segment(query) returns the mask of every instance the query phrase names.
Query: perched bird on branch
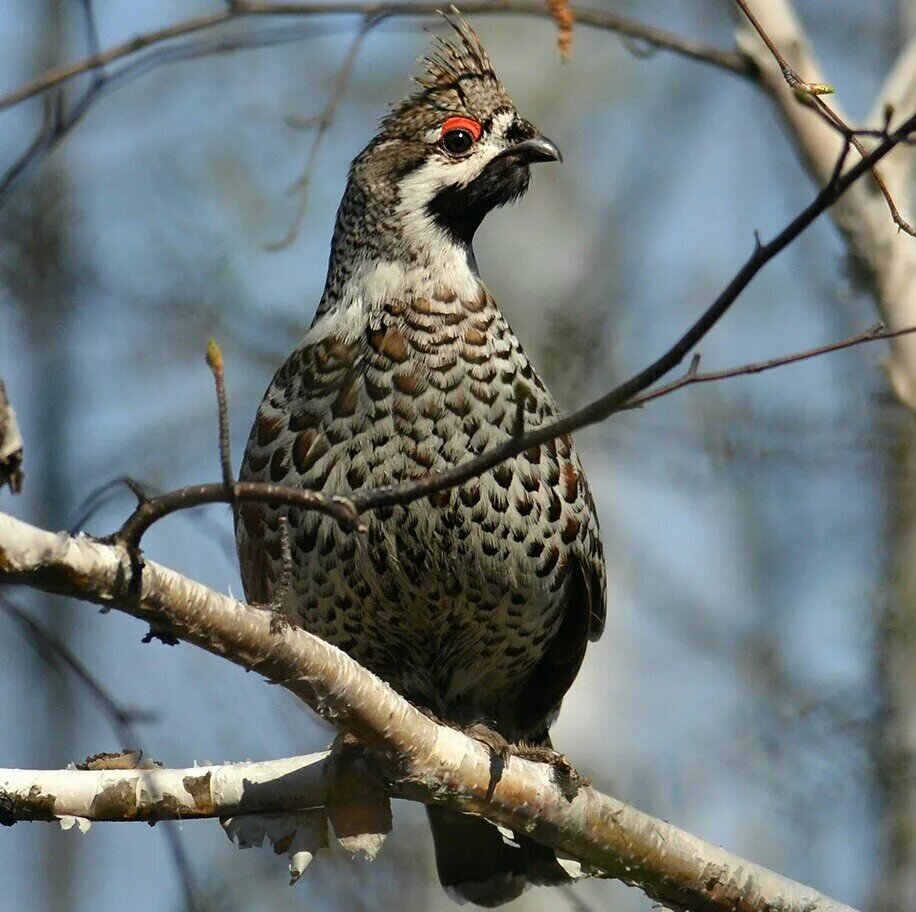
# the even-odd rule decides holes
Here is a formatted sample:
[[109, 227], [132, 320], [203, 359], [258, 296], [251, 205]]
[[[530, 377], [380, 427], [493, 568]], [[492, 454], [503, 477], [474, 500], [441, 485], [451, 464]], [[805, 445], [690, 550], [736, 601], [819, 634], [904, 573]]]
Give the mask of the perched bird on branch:
[[[326, 287], [310, 331], [275, 376], [259, 408], [243, 461], [241, 480], [274, 482], [340, 494], [409, 480], [444, 470], [558, 414], [553, 400], [478, 274], [471, 242], [486, 213], [525, 194], [532, 163], [561, 160], [557, 146], [519, 115], [471, 27], [455, 11], [446, 17], [455, 35], [435, 41], [414, 94], [392, 109], [367, 147], [355, 158], [336, 221]], [[461, 727], [486, 727], [513, 750], [550, 745], [548, 731], [582, 663], [587, 643], [601, 635], [605, 616], [605, 570], [596, 514], [582, 468], [568, 435], [529, 450], [458, 488], [366, 515], [367, 533], [348, 533], [319, 513], [246, 502], [239, 508], [237, 539], [246, 594], [252, 602], [278, 604], [294, 622], [341, 648], [409, 699], [444, 722]], [[439, 877], [454, 896], [490, 907], [516, 898], [529, 882], [561, 883], [568, 877], [551, 850], [521, 836], [512, 841], [481, 819], [430, 807]]]

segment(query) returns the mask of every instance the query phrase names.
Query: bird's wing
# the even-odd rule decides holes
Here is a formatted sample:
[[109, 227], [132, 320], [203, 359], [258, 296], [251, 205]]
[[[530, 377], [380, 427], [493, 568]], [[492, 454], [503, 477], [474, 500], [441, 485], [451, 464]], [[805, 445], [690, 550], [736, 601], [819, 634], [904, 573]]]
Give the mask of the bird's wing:
[[604, 630], [606, 614], [606, 571], [594, 505], [583, 474], [574, 455], [570, 452], [578, 477], [582, 521], [578, 537], [570, 545], [565, 557], [564, 598], [560, 625], [522, 689], [516, 713], [519, 730], [536, 739], [543, 737], [556, 714], [564, 696], [572, 685], [581, 667], [589, 641], [596, 641]]
[[[359, 347], [331, 336], [309, 345], [307, 341], [293, 352], [276, 374], [262, 401], [252, 428], [240, 471], [240, 480], [267, 482], [317, 490], [323, 489], [335, 461], [334, 429], [352, 418], [358, 403]], [[283, 551], [279, 519], [285, 510], [250, 502], [241, 504], [237, 512], [237, 541], [243, 582], [247, 598], [254, 603], [268, 604], [283, 565]]]

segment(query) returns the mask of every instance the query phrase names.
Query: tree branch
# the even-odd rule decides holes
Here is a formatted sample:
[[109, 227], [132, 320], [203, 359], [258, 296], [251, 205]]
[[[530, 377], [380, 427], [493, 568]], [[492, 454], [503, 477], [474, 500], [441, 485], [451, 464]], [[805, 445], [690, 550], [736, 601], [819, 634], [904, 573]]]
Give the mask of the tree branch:
[[[873, 291], [882, 320], [892, 329], [916, 324], [916, 244], [888, 219], [883, 199], [864, 184], [847, 194], [832, 208], [831, 215], [846, 242], [851, 257]], [[838, 155], [848, 141], [831, 125], [800, 102], [784, 78], [781, 68], [749, 22], [741, 16], [736, 31], [737, 47], [757, 65], [760, 86], [769, 94], [804, 163], [817, 185], [831, 179]], [[756, 6], [756, 19], [773, 43], [783, 49], [795, 69], [813, 83], [825, 82], [790, 0], [769, 0]], [[886, 366], [894, 390], [901, 401], [916, 410], [916, 339], [894, 339]], [[913, 148], [901, 148], [883, 166], [888, 192], [898, 199], [909, 200], [912, 183], [905, 177], [912, 172]], [[903, 77], [890, 79], [884, 90], [901, 87], [901, 98], [905, 98], [909, 72], [908, 58], [902, 58], [894, 70], [904, 66]], [[910, 165], [901, 167], [894, 158], [907, 160]]]
[[[107, 92], [163, 64], [264, 45], [285, 43], [302, 39], [303, 31], [292, 28], [258, 31], [211, 41], [195, 38], [241, 18], [283, 19], [349, 15], [362, 15], [367, 29], [390, 16], [426, 16], [438, 11], [440, 3], [395, 4], [290, 4], [233, 2], [221, 13], [197, 17], [141, 35], [103, 51], [95, 51], [83, 60], [52, 70], [25, 86], [0, 98], [0, 111], [38, 95], [57, 89], [53, 105], [47, 104], [44, 123], [27, 149], [8, 167], [0, 179], [0, 206], [25, 170], [53, 151], [103, 92]], [[753, 67], [738, 54], [716, 49], [611, 13], [587, 9], [578, 11], [578, 19], [584, 25], [616, 33], [752, 79]], [[463, 8], [469, 14], [503, 13], [541, 17], [552, 15], [538, 0], [470, 0]], [[92, 74], [90, 85], [68, 112], [63, 96], [63, 85], [83, 74]], [[119, 69], [106, 69], [111, 63], [124, 60]], [[300, 192], [299, 210], [303, 212], [305, 195]], [[315, 159], [320, 133], [309, 159]], [[87, 20], [87, 27], [94, 35], [94, 22]]]
[[[0, 98], [0, 111], [114, 62], [134, 56], [155, 46], [214, 28], [244, 17], [358, 16], [375, 19], [391, 17], [421, 17], [436, 14], [443, 6], [439, 2], [383, 3], [348, 2], [334, 3], [303, 3], [235, 2], [222, 12], [196, 17], [136, 36], [77, 62], [56, 68]], [[571, 7], [577, 22], [583, 25], [616, 33], [747, 78], [754, 77], [754, 68], [742, 55], [699, 43], [625, 17], [599, 10]], [[551, 19], [552, 14], [545, 4], [531, 0], [468, 0], [459, 6], [466, 15], [515, 14]]]
[[[28, 770], [0, 769], [0, 825], [26, 821], [53, 821], [68, 817], [95, 822], [161, 821], [224, 817], [239, 814], [262, 814], [325, 806], [331, 799], [341, 772], [336, 755], [326, 752], [288, 759], [175, 769]], [[371, 782], [378, 787], [378, 778]]]
[[[562, 435], [602, 421], [626, 407], [633, 398], [643, 392], [676, 367], [725, 314], [763, 267], [786, 248], [820, 215], [836, 203], [862, 175], [916, 130], [916, 114], [913, 114], [882, 140], [871, 152], [842, 174], [835, 164], [828, 182], [809, 205], [769, 242], [763, 243], [758, 239], [753, 252], [725, 288], [688, 330], [657, 360], [605, 395], [575, 412], [520, 435], [513, 436], [492, 449], [440, 473], [431, 474], [420, 479], [354, 494], [350, 500], [357, 511], [404, 504], [463, 483], [534, 446], [541, 445]], [[839, 162], [845, 159], [846, 148], [840, 150]], [[906, 325], [916, 325], [915, 317]]]
[[[224, 386], [218, 383], [217, 392], [220, 432], [220, 454], [224, 475], [224, 483], [190, 486], [148, 498], [135, 483], [131, 487], [140, 497], [140, 504], [118, 531], [103, 540], [139, 547], [142, 537], [151, 526], [168, 515], [204, 504], [221, 502], [235, 505], [241, 500], [320, 510], [355, 532], [365, 531], [360, 512], [386, 505], [391, 489], [376, 489], [351, 497], [341, 497], [275, 484], [235, 483], [224, 474], [229, 463], [227, 440], [224, 431], [228, 424]], [[700, 355], [695, 354], [690, 367], [682, 376], [668, 383], [639, 394], [613, 409], [611, 414], [636, 409], [686, 387], [761, 373], [870, 342], [895, 339], [916, 333], [916, 325], [889, 331], [880, 323], [864, 331], [838, 341], [774, 358], [710, 372], [699, 373]], [[427, 493], [428, 486], [449, 473], [444, 473], [406, 483], [398, 488], [401, 499], [396, 503], [405, 503]], [[517, 429], [510, 440], [526, 442], [530, 439], [523, 432], [523, 411], [525, 399], [522, 395], [518, 401]], [[284, 542], [284, 566], [291, 561], [286, 520], [281, 516], [281, 538]], [[450, 476], [444, 490], [461, 483]], [[103, 492], [112, 484], [119, 484], [124, 480], [118, 479], [102, 488]], [[290, 570], [287, 566], [284, 578], [288, 579]], [[211, 339], [210, 350], [218, 347]], [[75, 525], [75, 531], [83, 526], [81, 522]]]
[[[241, 604], [149, 561], [138, 585], [131, 585], [131, 559], [126, 548], [44, 531], [0, 513], [0, 583], [25, 585], [120, 609], [282, 685], [367, 748], [379, 752], [372, 757], [389, 793], [414, 800], [439, 803], [480, 815], [553, 846], [605, 875], [635, 885], [657, 901], [706, 912], [802, 912], [816, 907], [821, 912], [852, 912], [847, 907], [586, 786], [572, 798], [555, 781], [550, 767], [513, 756], [494, 785], [491, 773], [492, 757], [484, 746], [455, 730], [438, 725], [338, 649], [297, 627], [272, 628], [270, 613]], [[0, 773], [0, 801], [5, 821], [57, 817], [69, 809], [103, 814], [105, 802], [92, 803], [92, 787], [102, 786], [104, 796], [113, 796], [110, 771], [88, 780], [56, 774]], [[208, 772], [197, 770], [189, 778], [169, 771], [117, 772], [127, 808], [137, 812], [140, 778], [163, 776], [162, 787], [187, 794], [181, 803], [197, 800], [211, 812], [218, 811], [211, 784], [199, 781]], [[275, 778], [268, 766], [263, 795], [301, 769], [294, 805], [317, 796], [307, 791], [325, 760], [315, 757]], [[225, 791], [238, 808], [256, 797], [243, 786]], [[240, 768], [234, 782], [241, 783], [245, 774]], [[166, 813], [162, 806], [149, 813]]]
[[343, 527], [353, 531], [361, 531], [363, 527], [353, 502], [349, 497], [323, 494], [322, 492], [268, 483], [238, 482], [231, 484], [221, 482], [190, 486], [140, 501], [133, 513], [113, 537], [128, 544], [139, 545], [142, 536], [155, 523], [173, 513], [205, 504], [220, 503], [242, 503], [252, 501], [279, 506], [293, 506], [309, 510], [315, 510], [336, 519]]
[[[823, 83], [805, 82], [788, 62], [751, 9], [747, 0], [734, 0], [767, 48], [779, 67], [787, 86], [793, 91], [797, 98], [810, 106], [828, 126], [834, 129], [863, 156], [868, 153], [859, 136], [863, 134], [872, 134], [876, 131], [854, 129], [847, 124], [843, 117], [830, 107], [820, 96], [834, 93], [833, 87]], [[916, 230], [900, 213], [893, 195], [879, 170], [875, 166], [872, 170], [873, 177], [886, 202], [893, 221], [902, 231], [916, 238]], [[890, 114], [882, 118], [886, 128]], [[882, 135], [883, 131], [877, 131], [877, 135]]]
[[689, 368], [679, 379], [657, 387], [631, 400], [626, 408], [632, 409], [639, 408], [655, 400], [692, 385], [710, 383], [738, 377], [758, 374], [873, 341], [888, 340], [916, 333], [916, 325], [893, 331], [886, 330], [882, 324], [877, 324], [863, 332], [839, 341], [774, 358], [716, 371], [699, 372], [700, 356], [696, 354]]

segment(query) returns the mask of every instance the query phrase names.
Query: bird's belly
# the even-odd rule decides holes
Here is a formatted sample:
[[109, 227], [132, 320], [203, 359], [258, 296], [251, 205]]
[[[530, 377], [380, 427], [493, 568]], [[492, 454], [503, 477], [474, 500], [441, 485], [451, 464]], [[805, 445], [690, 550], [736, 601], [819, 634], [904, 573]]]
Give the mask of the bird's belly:
[[427, 501], [397, 508], [383, 518], [372, 518], [368, 533], [355, 537], [338, 529], [334, 523], [311, 514], [304, 519], [316, 528], [306, 544], [315, 543], [307, 557], [300, 551], [290, 596], [305, 628], [343, 649], [401, 692], [449, 718], [492, 712], [516, 692], [543, 653], [560, 620], [560, 593], [551, 591], [537, 572], [539, 549], [531, 546], [529, 529], [511, 528], [511, 517], [491, 515], [483, 523], [473, 506], [466, 506], [456, 493], [448, 504], [432, 511]]

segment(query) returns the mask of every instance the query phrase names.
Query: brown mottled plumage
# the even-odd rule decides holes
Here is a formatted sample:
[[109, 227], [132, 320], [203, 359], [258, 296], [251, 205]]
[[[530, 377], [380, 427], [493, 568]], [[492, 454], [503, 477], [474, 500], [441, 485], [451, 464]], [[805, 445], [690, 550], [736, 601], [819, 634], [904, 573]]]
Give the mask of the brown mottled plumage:
[[[558, 408], [477, 273], [470, 240], [486, 212], [521, 195], [528, 186], [529, 163], [559, 158], [556, 148], [518, 115], [478, 39], [464, 20], [452, 15], [457, 40], [439, 39], [416, 92], [386, 117], [378, 134], [353, 164], [334, 234], [327, 284], [314, 323], [299, 347], [278, 371], [259, 408], [240, 476], [344, 494], [445, 470], [501, 442], [514, 432], [520, 396], [527, 428], [555, 417]], [[369, 515], [366, 535], [349, 534], [318, 513], [287, 509], [293, 564], [284, 606], [305, 628], [340, 647], [416, 703], [457, 725], [486, 722], [510, 741], [548, 743], [548, 728], [581, 665], [587, 643], [602, 633], [605, 608], [605, 571], [596, 515], [580, 462], [568, 436], [527, 451], [462, 487]], [[528, 882], [562, 882], [566, 876], [551, 851], [522, 837], [512, 846], [487, 822], [441, 810], [430, 811], [441, 881], [461, 898], [492, 906], [516, 897]], [[250, 502], [239, 509], [238, 544], [246, 593], [253, 602], [272, 603], [284, 572], [278, 509]]]

